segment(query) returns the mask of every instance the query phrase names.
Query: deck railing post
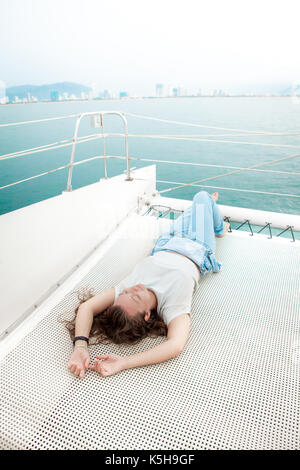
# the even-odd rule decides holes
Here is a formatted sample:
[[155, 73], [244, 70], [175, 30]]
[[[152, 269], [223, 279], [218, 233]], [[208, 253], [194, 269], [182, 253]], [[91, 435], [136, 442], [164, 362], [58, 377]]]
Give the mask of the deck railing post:
[[103, 147], [104, 164], [104, 168], [105, 178], [106, 180], [108, 178], [107, 173], [107, 167], [106, 150], [106, 146], [104, 130], [104, 121], [102, 113], [100, 113], [100, 122], [102, 129]]
[[122, 119], [124, 124], [125, 136], [126, 159], [126, 180], [124, 181], [132, 181], [133, 179], [130, 174], [130, 164], [129, 151], [128, 132], [128, 125], [127, 120], [124, 115], [123, 113], [117, 112], [110, 112], [110, 114], [115, 114], [119, 115]]
[[128, 124], [126, 119], [123, 113], [115, 111], [105, 111], [101, 112], [97, 111], [98, 112], [89, 112], [80, 114], [77, 119], [75, 127], [75, 131], [73, 139], [72, 149], [70, 161], [69, 165], [69, 169], [67, 187], [66, 191], [68, 192], [72, 191], [72, 173], [74, 162], [75, 152], [78, 136], [78, 132], [80, 123], [82, 118], [86, 116], [100, 116], [100, 125], [102, 128], [102, 134], [104, 149], [104, 165], [105, 179], [107, 179], [107, 165], [106, 150], [104, 129], [103, 120], [103, 115], [106, 114], [117, 115], [123, 120], [125, 136], [126, 160], [126, 181], [132, 181], [133, 179], [130, 174], [130, 161], [129, 154], [128, 131]]
[[83, 116], [83, 114], [80, 114], [77, 119], [75, 127], [75, 131], [73, 139], [72, 149], [70, 161], [69, 166], [69, 171], [68, 176], [67, 187], [66, 191], [68, 192], [72, 191], [72, 184], [71, 186], [72, 178], [72, 173], [74, 160], [75, 152], [78, 136], [78, 132], [80, 123]]

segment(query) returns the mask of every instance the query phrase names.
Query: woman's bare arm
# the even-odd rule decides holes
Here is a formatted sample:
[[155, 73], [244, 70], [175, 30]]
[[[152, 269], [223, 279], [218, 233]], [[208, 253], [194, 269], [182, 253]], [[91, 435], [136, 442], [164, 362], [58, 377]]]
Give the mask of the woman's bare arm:
[[184, 314], [177, 317], [169, 323], [168, 328], [167, 340], [155, 347], [137, 354], [125, 357], [125, 369], [144, 366], [163, 362], [175, 357], [181, 353], [188, 339], [190, 327], [190, 314]]
[[[115, 288], [105, 290], [99, 294], [93, 297], [81, 304], [78, 310], [75, 323], [75, 336], [82, 336], [89, 337], [90, 330], [93, 322], [93, 317], [98, 314], [102, 312], [107, 308], [113, 304], [115, 296]], [[84, 341], [78, 340], [77, 344], [86, 344]]]
[[111, 288], [105, 290], [99, 294], [94, 296], [88, 300], [81, 304], [80, 309], [84, 308], [89, 310], [94, 314], [92, 315], [97, 315], [105, 310], [114, 303], [115, 293], [115, 288]]
[[[100, 313], [113, 304], [115, 295], [115, 289], [111, 288], [104, 291], [81, 304], [78, 310], [75, 323], [75, 336], [84, 336], [88, 338], [89, 336], [93, 321], [94, 316]], [[86, 340], [76, 340], [75, 347], [68, 364], [68, 369], [77, 376], [83, 378], [89, 365], [89, 355]]]

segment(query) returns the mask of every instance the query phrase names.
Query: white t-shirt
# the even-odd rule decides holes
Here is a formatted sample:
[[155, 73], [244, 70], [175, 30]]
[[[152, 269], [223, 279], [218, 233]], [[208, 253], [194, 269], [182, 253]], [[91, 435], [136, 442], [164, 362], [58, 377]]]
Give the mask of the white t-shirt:
[[157, 311], [167, 325], [175, 318], [180, 315], [190, 313], [191, 309], [192, 296], [198, 285], [199, 279], [199, 272], [195, 264], [186, 257], [165, 251], [160, 251], [151, 256], [146, 257], [139, 262], [129, 276], [122, 280], [115, 288], [115, 299], [125, 289], [140, 283], [144, 285], [155, 293], [157, 300]]

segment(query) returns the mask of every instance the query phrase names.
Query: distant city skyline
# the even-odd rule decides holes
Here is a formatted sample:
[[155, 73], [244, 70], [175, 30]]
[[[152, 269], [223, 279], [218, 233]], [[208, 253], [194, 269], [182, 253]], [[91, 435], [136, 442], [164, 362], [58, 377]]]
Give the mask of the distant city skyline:
[[[140, 86], [136, 89], [132, 86], [126, 87], [120, 83], [120, 86], [112, 88], [112, 87], [103, 86], [95, 79], [88, 82], [81, 82], [81, 85], [91, 88], [96, 93], [101, 90], [101, 92], [109, 91], [109, 94], [118, 95], [123, 89], [131, 96], [164, 96], [164, 97], [172, 95], [174, 90], [177, 89], [180, 95], [186, 94], [193, 95], [198, 95], [200, 90], [203, 95], [210, 95], [216, 90], [223, 90], [229, 94], [249, 94], [280, 93], [287, 88], [300, 85], [300, 81], [290, 81], [258, 83], [243, 83], [232, 85], [224, 84], [220, 83], [216, 85], [211, 84], [210, 86], [199, 83], [198, 85], [190, 86], [186, 84], [178, 83], [154, 83], [144, 92], [139, 92]], [[52, 83], [49, 82], [43, 82], [29, 83], [21, 82], [15, 85], [8, 84], [0, 78], [0, 88], [10, 88], [24, 86], [46, 86]], [[66, 82], [68, 80], [64, 80], [58, 83]], [[70, 82], [75, 82], [74, 80], [70, 80]]]
[[147, 95], [130, 94], [128, 91], [121, 91], [115, 93], [107, 89], [101, 90], [94, 86], [89, 88], [81, 84], [66, 82], [37, 86], [24, 85], [6, 89], [4, 81], [0, 81], [0, 104], [19, 103], [29, 103], [49, 101], [88, 100], [142, 98], [198, 97], [211, 97], [258, 96], [299, 96], [300, 92], [300, 85], [287, 87], [283, 89], [272, 92], [255, 93], [251, 92], [239, 93], [231, 93], [227, 90], [222, 88], [217, 88], [207, 91], [203, 91], [201, 87], [195, 92], [181, 86], [173, 87], [160, 83], [156, 84], [154, 93]]
[[199, 87], [206, 93], [215, 89], [224, 89], [231, 93], [272, 93], [279, 89], [300, 81], [300, 64], [298, 58], [300, 35], [298, 24], [300, 5], [297, 0], [213, 0], [209, 2], [198, 0], [186, 0], [183, 5], [179, 0], [153, 0], [149, 2], [141, 0], [112, 0], [105, 2], [98, 0], [1, 0], [0, 37], [2, 45], [0, 79], [4, 81], [7, 87], [23, 84], [37, 84], [68, 81], [108, 90], [115, 94], [125, 91], [131, 95], [150, 96], [156, 93], [155, 85], [160, 83], [172, 88], [185, 88], [196, 94]]

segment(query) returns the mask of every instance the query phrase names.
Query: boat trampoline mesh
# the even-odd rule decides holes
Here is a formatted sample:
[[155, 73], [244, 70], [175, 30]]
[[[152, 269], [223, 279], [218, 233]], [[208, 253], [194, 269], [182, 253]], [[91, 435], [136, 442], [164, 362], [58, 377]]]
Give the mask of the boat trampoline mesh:
[[[57, 319], [63, 312], [71, 312], [77, 303], [76, 288], [92, 287], [96, 293], [117, 283], [131, 270], [137, 261], [150, 252], [152, 242], [137, 243], [135, 239], [119, 240], [70, 293], [61, 300], [39, 323], [1, 362], [1, 449], [176, 449], [299, 449], [299, 312], [299, 249], [293, 244], [283, 244], [263, 237], [239, 236], [234, 232], [217, 242], [217, 256], [223, 263], [223, 270], [217, 274], [209, 274], [202, 279], [193, 299], [191, 333], [187, 344], [181, 355], [164, 363], [123, 371], [115, 376], [104, 378], [90, 369], [83, 380], [74, 377], [66, 368], [72, 349], [70, 338], [64, 327]], [[127, 355], [152, 347], [164, 339], [148, 339], [134, 346], [99, 345], [90, 347], [91, 361], [98, 354], [112, 353]]]

